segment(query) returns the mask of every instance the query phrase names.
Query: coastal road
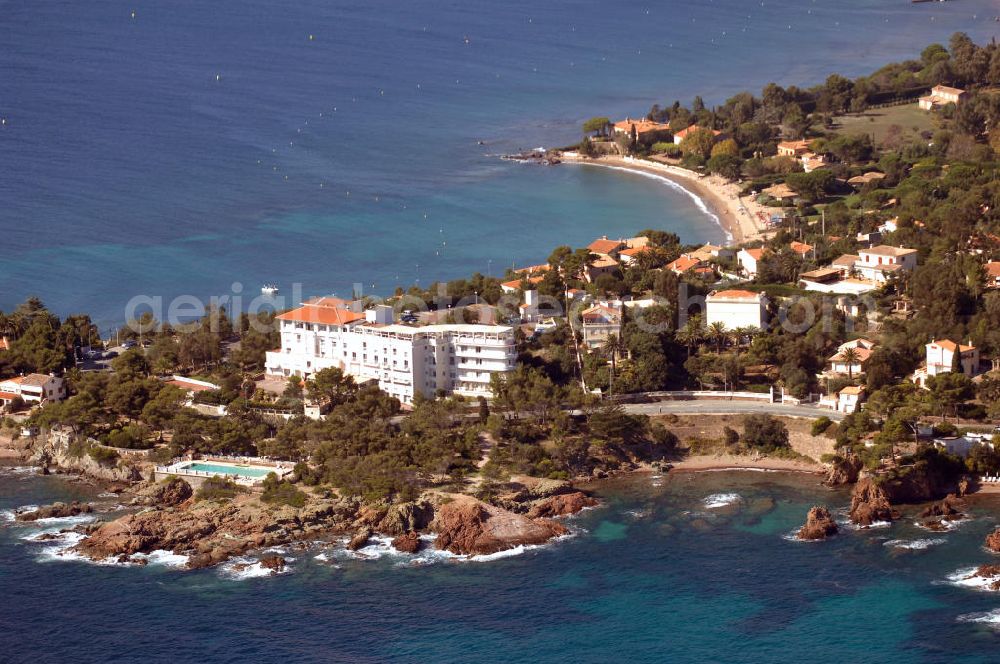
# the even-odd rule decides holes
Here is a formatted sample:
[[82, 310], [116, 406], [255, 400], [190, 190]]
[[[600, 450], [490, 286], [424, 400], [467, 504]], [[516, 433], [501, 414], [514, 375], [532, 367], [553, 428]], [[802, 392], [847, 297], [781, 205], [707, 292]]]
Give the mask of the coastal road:
[[751, 414], [762, 413], [814, 419], [824, 415], [834, 421], [844, 420], [844, 414], [836, 411], [809, 406], [749, 401], [714, 399], [663, 401], [653, 403], [631, 404], [622, 404], [628, 413], [649, 415], [664, 414]]

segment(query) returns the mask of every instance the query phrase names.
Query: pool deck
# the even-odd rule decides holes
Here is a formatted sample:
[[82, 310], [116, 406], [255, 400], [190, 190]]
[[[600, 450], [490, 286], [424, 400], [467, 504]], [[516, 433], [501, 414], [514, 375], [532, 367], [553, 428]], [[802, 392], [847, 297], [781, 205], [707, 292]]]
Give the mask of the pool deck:
[[[256, 477], [240, 475], [238, 471], [242, 467], [273, 472], [281, 479], [292, 472], [293, 465], [288, 462], [277, 462], [264, 459], [207, 456], [198, 459], [186, 458], [165, 466], [156, 466], [155, 471], [155, 480], [159, 481], [170, 476], [182, 477], [196, 488], [202, 484], [206, 479], [213, 477], [222, 477], [230, 479], [238, 484], [246, 486], [255, 486], [263, 482], [264, 477]], [[237, 472], [229, 473], [213, 471], [198, 470], [191, 467], [198, 464], [208, 464], [233, 468]]]

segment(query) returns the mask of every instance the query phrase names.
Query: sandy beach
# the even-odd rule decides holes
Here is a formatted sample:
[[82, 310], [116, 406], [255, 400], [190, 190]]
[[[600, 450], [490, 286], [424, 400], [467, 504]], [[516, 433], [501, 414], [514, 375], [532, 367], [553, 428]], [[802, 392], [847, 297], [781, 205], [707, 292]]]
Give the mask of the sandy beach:
[[743, 455], [719, 454], [717, 455], [704, 455], [692, 456], [673, 464], [672, 471], [691, 472], [733, 469], [731, 470], [744, 469], [803, 472], [814, 473], [820, 473], [824, 471], [824, 465], [797, 460], [762, 457], [757, 458]]
[[563, 162], [615, 168], [659, 176], [674, 182], [701, 199], [719, 221], [734, 243], [741, 243], [762, 237], [762, 226], [756, 214], [766, 209], [747, 198], [739, 197], [739, 186], [718, 176], [704, 176], [685, 169], [651, 160], [628, 157], [606, 156], [590, 159], [571, 152], [562, 154]]

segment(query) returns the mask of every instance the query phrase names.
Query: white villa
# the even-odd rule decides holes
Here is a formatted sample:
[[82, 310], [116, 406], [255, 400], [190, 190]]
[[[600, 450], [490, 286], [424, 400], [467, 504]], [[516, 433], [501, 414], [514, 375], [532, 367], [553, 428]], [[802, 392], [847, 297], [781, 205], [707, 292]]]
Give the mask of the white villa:
[[758, 264], [766, 252], [765, 248], [757, 248], [753, 249], [741, 249], [737, 255], [737, 261], [745, 272], [748, 277], [752, 278], [756, 277], [758, 270]]
[[917, 250], [885, 245], [881, 245], [866, 249], [859, 250], [858, 259], [853, 268], [861, 278], [878, 283], [883, 283], [891, 277], [904, 271], [912, 271], [916, 268], [917, 260]]
[[919, 108], [923, 110], [931, 110], [939, 106], [943, 106], [949, 103], [959, 104], [965, 94], [965, 90], [942, 85], [936, 85], [931, 89], [931, 94], [920, 98], [918, 102]]
[[767, 310], [768, 300], [765, 294], [733, 289], [731, 290], [713, 291], [706, 296], [705, 317], [706, 326], [719, 321], [724, 323], [727, 329], [734, 329], [742, 327], [753, 327], [764, 329], [767, 323]]
[[15, 398], [20, 397], [26, 404], [38, 404], [44, 401], [61, 401], [66, 395], [66, 390], [63, 379], [52, 375], [33, 373], [24, 376], [20, 376], [0, 381], [0, 406], [8, 406]]
[[955, 352], [959, 351], [962, 372], [969, 376], [973, 376], [978, 373], [979, 359], [979, 351], [974, 345], [960, 345], [950, 340], [933, 340], [926, 345], [926, 366], [928, 377], [952, 371]]
[[305, 379], [321, 369], [336, 367], [359, 380], [376, 380], [382, 390], [404, 403], [411, 403], [417, 393], [431, 398], [439, 391], [467, 396], [489, 396], [491, 374], [513, 371], [517, 362], [513, 327], [473, 324], [404, 325], [395, 323], [392, 307], [381, 305], [362, 313], [349, 310], [346, 303], [328, 305], [320, 301], [313, 301], [277, 317], [280, 322], [281, 347], [266, 354], [266, 373], [280, 377], [299, 376]]
[[[862, 338], [842, 343], [835, 354], [827, 360], [827, 370], [831, 373], [852, 375], [863, 374], [874, 349], [875, 343], [867, 339]], [[854, 348], [856, 359], [849, 364], [844, 352]]]

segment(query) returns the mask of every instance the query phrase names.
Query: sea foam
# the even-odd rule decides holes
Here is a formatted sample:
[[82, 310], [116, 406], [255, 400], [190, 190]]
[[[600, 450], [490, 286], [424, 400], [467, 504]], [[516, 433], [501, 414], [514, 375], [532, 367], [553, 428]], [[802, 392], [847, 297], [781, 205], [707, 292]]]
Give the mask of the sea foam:
[[725, 507], [740, 502], [742, 499], [740, 495], [735, 493], [721, 493], [719, 494], [713, 494], [704, 499], [703, 504], [707, 509], [715, 509]]

